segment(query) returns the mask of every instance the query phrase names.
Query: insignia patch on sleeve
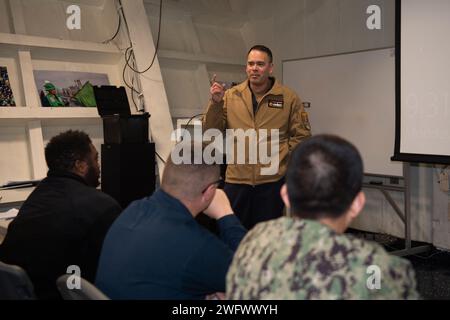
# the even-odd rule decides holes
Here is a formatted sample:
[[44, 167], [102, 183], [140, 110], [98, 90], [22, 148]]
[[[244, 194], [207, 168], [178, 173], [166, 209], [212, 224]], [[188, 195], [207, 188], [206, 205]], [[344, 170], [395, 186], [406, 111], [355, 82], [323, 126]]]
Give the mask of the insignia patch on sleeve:
[[307, 129], [310, 130], [311, 130], [311, 126], [310, 125], [308, 116], [307, 112], [303, 111], [302, 113], [301, 111], [301, 117], [302, 121]]

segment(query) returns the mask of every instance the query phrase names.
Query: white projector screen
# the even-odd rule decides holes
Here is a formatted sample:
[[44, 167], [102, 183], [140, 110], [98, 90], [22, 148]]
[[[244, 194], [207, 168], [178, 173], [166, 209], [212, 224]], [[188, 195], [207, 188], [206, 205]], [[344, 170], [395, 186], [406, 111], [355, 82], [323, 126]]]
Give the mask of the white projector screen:
[[396, 45], [397, 49], [396, 64], [396, 87], [397, 91], [396, 112], [396, 141], [394, 158], [398, 160], [435, 163], [450, 163], [450, 43], [449, 39], [450, 27], [450, 0], [432, 0], [428, 1], [418, 0], [398, 0], [396, 11]]

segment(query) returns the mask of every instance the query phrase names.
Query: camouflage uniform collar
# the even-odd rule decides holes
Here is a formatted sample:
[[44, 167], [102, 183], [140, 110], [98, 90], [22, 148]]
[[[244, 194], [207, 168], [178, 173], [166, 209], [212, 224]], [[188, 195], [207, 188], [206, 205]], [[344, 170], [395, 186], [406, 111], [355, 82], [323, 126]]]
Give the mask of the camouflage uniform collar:
[[313, 232], [317, 232], [322, 234], [326, 232], [327, 233], [331, 236], [341, 236], [337, 232], [328, 226], [319, 222], [320, 221], [310, 219], [306, 219], [294, 217], [286, 217], [283, 219], [287, 219], [293, 222], [290, 223], [298, 224], [299, 227], [303, 227], [304, 229], [309, 231], [310, 230]]

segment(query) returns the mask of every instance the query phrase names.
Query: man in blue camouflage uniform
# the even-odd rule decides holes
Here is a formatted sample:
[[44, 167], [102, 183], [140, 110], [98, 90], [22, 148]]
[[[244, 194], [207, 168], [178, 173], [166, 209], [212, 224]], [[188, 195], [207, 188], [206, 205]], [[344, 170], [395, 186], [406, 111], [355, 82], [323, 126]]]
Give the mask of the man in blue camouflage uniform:
[[364, 206], [365, 198], [362, 188], [363, 169], [362, 160], [356, 148], [348, 142], [336, 136], [319, 135], [305, 141], [294, 150], [289, 163], [285, 184], [281, 191], [282, 198], [292, 215], [256, 225], [242, 241], [235, 255], [227, 276], [227, 298], [232, 299], [418, 299], [414, 270], [408, 261], [398, 257], [389, 255], [380, 245], [360, 239], [344, 233], [352, 220], [356, 218]]

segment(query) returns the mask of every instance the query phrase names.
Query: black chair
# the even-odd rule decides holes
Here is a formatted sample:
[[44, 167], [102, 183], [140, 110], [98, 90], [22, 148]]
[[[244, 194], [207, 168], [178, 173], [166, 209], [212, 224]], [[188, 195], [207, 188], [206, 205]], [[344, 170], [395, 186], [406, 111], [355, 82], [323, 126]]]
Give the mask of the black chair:
[[14, 265], [7, 264], [0, 261], [0, 300], [35, 300], [36, 298], [34, 291], [33, 285], [24, 269], [18, 266]]
[[68, 275], [67, 274], [59, 277], [56, 282], [57, 287], [60, 293], [64, 300], [111, 300], [107, 296], [100, 291], [100, 290], [87, 280], [80, 277], [80, 289], [69, 289], [68, 284], [67, 286], [67, 281], [69, 277], [73, 277], [73, 275]]

